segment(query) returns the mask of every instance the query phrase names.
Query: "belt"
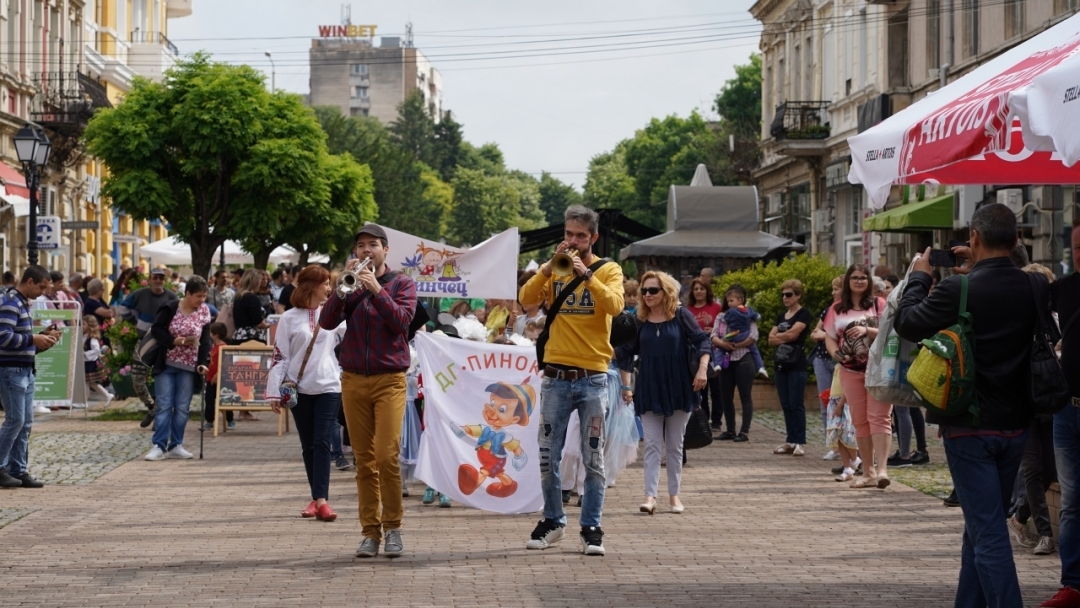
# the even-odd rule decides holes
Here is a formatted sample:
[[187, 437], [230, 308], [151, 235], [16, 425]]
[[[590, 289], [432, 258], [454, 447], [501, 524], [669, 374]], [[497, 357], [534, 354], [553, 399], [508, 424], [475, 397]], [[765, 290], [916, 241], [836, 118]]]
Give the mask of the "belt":
[[582, 368], [566, 366], [556, 367], [547, 364], [544, 369], [544, 375], [547, 377], [562, 380], [575, 380], [597, 375], [606, 375], [606, 371], [599, 371], [589, 370]]

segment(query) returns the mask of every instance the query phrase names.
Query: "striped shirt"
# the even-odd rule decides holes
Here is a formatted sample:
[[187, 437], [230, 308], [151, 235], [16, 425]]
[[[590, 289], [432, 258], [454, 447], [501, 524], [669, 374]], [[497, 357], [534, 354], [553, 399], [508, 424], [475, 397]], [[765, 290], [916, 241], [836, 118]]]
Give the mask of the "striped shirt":
[[33, 341], [33, 330], [30, 304], [24, 296], [15, 289], [11, 289], [0, 295], [0, 367], [33, 367], [36, 350]]

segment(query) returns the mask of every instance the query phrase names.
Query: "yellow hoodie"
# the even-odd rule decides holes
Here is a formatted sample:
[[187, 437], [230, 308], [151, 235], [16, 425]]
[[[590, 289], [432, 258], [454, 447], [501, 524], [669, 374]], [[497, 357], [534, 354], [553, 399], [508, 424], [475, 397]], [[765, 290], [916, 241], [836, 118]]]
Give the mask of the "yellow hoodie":
[[[623, 273], [618, 263], [610, 262], [596, 270], [591, 281], [583, 283], [566, 299], [552, 324], [544, 355], [545, 362], [583, 368], [594, 371], [606, 371], [614, 353], [609, 341], [612, 317], [623, 311]], [[547, 300], [549, 305], [553, 303], [562, 287], [572, 280], [574, 276], [560, 277], [546, 277], [539, 272], [520, 289], [519, 299], [523, 305], [538, 304]]]

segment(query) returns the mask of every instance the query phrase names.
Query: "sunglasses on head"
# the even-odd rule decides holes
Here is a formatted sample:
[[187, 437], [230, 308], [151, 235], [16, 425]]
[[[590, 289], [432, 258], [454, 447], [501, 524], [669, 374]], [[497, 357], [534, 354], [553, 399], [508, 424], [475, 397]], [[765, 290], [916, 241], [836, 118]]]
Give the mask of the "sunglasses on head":
[[641, 288], [641, 293], [645, 295], [655, 295], [661, 293], [662, 289], [659, 287], [650, 287], [646, 288]]
[[792, 292], [783, 292], [782, 295], [783, 298], [790, 298], [795, 296], [796, 295]]

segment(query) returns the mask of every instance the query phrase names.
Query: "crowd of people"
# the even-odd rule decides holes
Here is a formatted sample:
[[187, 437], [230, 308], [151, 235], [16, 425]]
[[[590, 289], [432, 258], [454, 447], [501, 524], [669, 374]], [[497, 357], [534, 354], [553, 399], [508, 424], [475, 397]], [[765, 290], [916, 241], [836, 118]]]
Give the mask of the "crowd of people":
[[[403, 507], [423, 414], [421, 384], [410, 341], [419, 330], [502, 344], [537, 344], [543, 375], [538, 443], [543, 513], [524, 546], [541, 551], [565, 539], [569, 490], [578, 490], [581, 547], [585, 555], [604, 555], [602, 516], [605, 492], [625, 459], [610, 453], [608, 422], [619, 408], [632, 408], [644, 449], [643, 513], [657, 510], [661, 464], [666, 462], [668, 510], [681, 514], [688, 508], [680, 499], [685, 432], [698, 409], [721, 441], [750, 441], [755, 379], [772, 379], [785, 418], [784, 442], [770, 452], [797, 457], [807, 455], [806, 388], [812, 374], [821, 405], [817, 409], [837, 481], [856, 489], [889, 487], [889, 468], [928, 464], [926, 431], [937, 427], [956, 492], [945, 503], [961, 506], [965, 520], [957, 605], [1020, 605], [1020, 592], [1009, 538], [1040, 555], [1060, 551], [1062, 588], [1044, 607], [1080, 607], [1080, 500], [1076, 476], [1080, 471], [1080, 332], [1073, 325], [1080, 309], [1080, 274], [1060, 279], [1023, 259], [1014, 215], [1002, 205], [984, 205], [972, 217], [970, 242], [952, 250], [963, 263], [943, 277], [929, 262], [929, 250], [916, 258], [906, 279], [855, 263], [832, 282], [832, 302], [822, 311], [804, 309], [805, 284], [793, 276], [778, 287], [783, 311], [763, 321], [745, 287], [718, 284], [710, 268], [684, 286], [668, 274], [652, 270], [628, 279], [620, 265], [592, 253], [599, 233], [596, 213], [578, 205], [566, 209], [562, 251], [576, 249], [569, 274], [558, 274], [550, 261], [519, 275], [517, 300], [448, 299], [419, 303], [412, 279], [387, 267], [388, 240], [382, 226], [367, 224], [355, 235], [353, 258], [345, 267], [358, 278], [355, 291], [342, 291], [332, 273], [320, 265], [264, 270], [217, 270], [210, 283], [198, 276], [185, 277], [179, 294], [166, 290], [167, 270], [152, 269], [147, 287], [130, 291], [122, 273], [106, 303], [101, 280], [62, 276], [33, 265], [0, 299], [0, 396], [7, 412], [0, 433], [0, 487], [41, 487], [26, 469], [26, 444], [32, 422], [33, 356], [55, 344], [55, 332], [32, 333], [29, 310], [36, 298], [82, 301], [88, 387], [108, 399], [98, 362], [109, 350], [99, 328], [117, 318], [128, 318], [160, 345], [154, 358], [132, 374], [155, 430], [146, 460], [192, 457], [182, 444], [192, 396], [201, 381], [214, 382], [222, 345], [248, 340], [267, 342], [270, 326], [276, 322], [273, 363], [265, 397], [277, 411], [286, 406], [296, 422], [311, 500], [300, 515], [330, 522], [338, 516], [328, 502], [331, 466], [356, 470], [362, 540], [357, 557], [402, 556]], [[867, 370], [886, 306], [895, 306], [893, 326], [898, 336], [916, 343], [957, 322], [962, 297], [973, 320], [977, 410], [956, 416], [883, 402], [867, 386]], [[1029, 344], [1036, 331], [1039, 306], [1054, 314], [1062, 364], [1071, 383], [1071, 405], [1052, 415], [1035, 416], [1031, 405]], [[1055, 547], [1045, 494], [1055, 480], [1061, 486], [1060, 535]], [[448, 498], [428, 487], [423, 502], [451, 506]], [[1080, 267], [1080, 222], [1072, 230], [1074, 262]], [[761, 342], [774, 348], [770, 370], [757, 347]], [[573, 472], [563, 469], [565, 453], [581, 458]], [[612, 328], [627, 322], [632, 329], [617, 341]], [[155, 397], [145, 389], [147, 375], [155, 381]], [[209, 421], [215, 417], [212, 399], [204, 408]]]

